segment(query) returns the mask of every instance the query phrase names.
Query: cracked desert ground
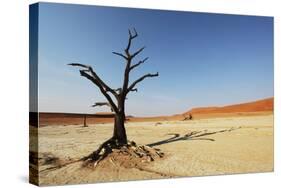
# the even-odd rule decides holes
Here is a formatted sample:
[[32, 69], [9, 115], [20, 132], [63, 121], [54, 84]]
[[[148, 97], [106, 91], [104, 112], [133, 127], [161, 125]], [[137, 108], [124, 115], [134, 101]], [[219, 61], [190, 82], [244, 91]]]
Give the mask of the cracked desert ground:
[[[130, 122], [126, 123], [128, 139], [134, 141], [139, 145], [145, 145], [152, 144], [153, 147], [158, 148], [165, 153], [165, 157], [145, 165], [143, 169], [133, 168], [127, 168], [121, 165], [109, 162], [102, 162], [95, 168], [83, 167], [82, 162], [78, 162], [57, 168], [49, 168], [57, 165], [51, 161], [39, 164], [39, 179], [40, 185], [54, 185], [117, 181], [168, 178], [173, 177], [214, 175], [244, 173], [263, 172], [269, 172], [273, 171], [274, 162], [273, 155], [273, 113], [265, 114], [237, 117], [227, 117], [181, 121], [141, 122]], [[87, 155], [96, 149], [100, 144], [111, 136], [113, 126], [112, 122], [111, 123], [95, 124], [84, 127], [81, 125], [56, 125], [41, 127], [39, 129], [39, 157], [53, 157], [62, 164], [68, 161], [73, 161]], [[183, 136], [194, 131], [198, 131], [194, 137], [183, 139]]]

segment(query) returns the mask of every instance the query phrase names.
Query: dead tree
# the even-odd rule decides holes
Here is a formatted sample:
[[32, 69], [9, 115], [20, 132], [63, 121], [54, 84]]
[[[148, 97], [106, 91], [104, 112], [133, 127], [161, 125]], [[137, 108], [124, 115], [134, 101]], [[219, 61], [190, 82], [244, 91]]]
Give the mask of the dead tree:
[[156, 77], [159, 75], [158, 72], [154, 74], [149, 73], [144, 75], [132, 82], [129, 81], [130, 73], [139, 66], [146, 62], [148, 60], [148, 56], [142, 60], [138, 61], [137, 63], [133, 63], [133, 59], [145, 49], [145, 46], [132, 53], [130, 50], [131, 46], [133, 40], [138, 37], [138, 33], [134, 28], [132, 32], [129, 28], [128, 35], [129, 33], [128, 43], [123, 53], [115, 52], [111, 52], [114, 54], [122, 58], [125, 62], [125, 66], [123, 83], [120, 88], [114, 89], [108, 86], [97, 74], [91, 66], [78, 63], [72, 63], [68, 65], [80, 67], [80, 75], [86, 78], [91, 81], [94, 85], [98, 87], [100, 91], [104, 96], [108, 102], [99, 102], [94, 104], [93, 107], [98, 106], [109, 106], [115, 115], [114, 122], [113, 136], [102, 144], [98, 149], [89, 156], [84, 159], [90, 158], [94, 160], [100, 159], [100, 152], [103, 150], [107, 153], [111, 151], [114, 148], [119, 148], [127, 144], [127, 139], [126, 130], [124, 125], [126, 117], [125, 114], [125, 102], [127, 98], [128, 93], [133, 91], [137, 91], [137, 85], [145, 79], [151, 77]]
[[83, 127], [88, 127], [87, 122], [87, 116], [88, 115], [84, 114], [83, 121]]

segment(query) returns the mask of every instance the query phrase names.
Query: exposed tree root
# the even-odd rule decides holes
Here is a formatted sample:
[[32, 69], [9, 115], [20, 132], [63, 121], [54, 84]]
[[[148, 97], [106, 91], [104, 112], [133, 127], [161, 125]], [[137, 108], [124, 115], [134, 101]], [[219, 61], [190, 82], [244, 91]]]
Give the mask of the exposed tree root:
[[[61, 161], [57, 158], [56, 164], [52, 164], [55, 165], [44, 169], [39, 172], [42, 172], [56, 170], [74, 163], [83, 162], [83, 167], [89, 167], [96, 168], [102, 160], [106, 165], [110, 163], [117, 167], [131, 168], [135, 168], [139, 170], [159, 174], [164, 174], [160, 172], [155, 172], [144, 167], [146, 163], [147, 164], [160, 158], [164, 158], [164, 153], [159, 150], [161, 149], [154, 148], [147, 146], [143, 145], [138, 147], [135, 142], [131, 141], [126, 144], [119, 144], [116, 140], [111, 138], [100, 145], [98, 149], [89, 155], [84, 157], [77, 160], [73, 160], [66, 162]], [[168, 176], [167, 174], [162, 176]], [[49, 162], [49, 156], [48, 159]]]
[[107, 158], [109, 162], [116, 166], [118, 165], [127, 168], [135, 167], [139, 165], [140, 164], [148, 163], [160, 158], [164, 157], [164, 153], [159, 150], [161, 149], [154, 148], [147, 146], [143, 145], [141, 146], [137, 146], [135, 142], [131, 141], [126, 144], [120, 144], [113, 139], [110, 139], [105, 142], [94, 152], [88, 156], [87, 156], [81, 159], [85, 161], [84, 166], [91, 166], [95, 168], [101, 161]]
[[100, 145], [98, 149], [89, 155], [82, 158], [83, 161], [95, 162], [95, 166], [102, 160], [107, 157], [107, 155], [111, 153], [112, 151], [112, 149], [116, 149], [120, 148], [123, 144], [120, 144], [117, 139], [111, 138]]

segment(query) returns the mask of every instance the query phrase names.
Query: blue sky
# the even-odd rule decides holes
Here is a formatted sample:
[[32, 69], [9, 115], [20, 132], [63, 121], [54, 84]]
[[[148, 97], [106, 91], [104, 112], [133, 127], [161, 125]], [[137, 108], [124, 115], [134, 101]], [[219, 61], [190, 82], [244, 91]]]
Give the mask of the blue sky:
[[80, 76], [77, 68], [65, 65], [74, 62], [91, 65], [94, 69], [106, 83], [114, 88], [121, 87], [125, 62], [120, 58], [110, 52], [115, 51], [122, 52], [126, 46], [128, 37], [128, 28], [135, 27], [139, 34], [132, 44], [133, 50], [143, 46], [147, 47], [135, 61], [148, 56], [150, 60], [131, 73], [131, 81], [149, 72], [153, 73], [158, 71], [161, 76], [154, 78], [149, 78], [138, 85], [139, 92], [129, 94], [126, 106], [126, 114], [141, 116], [166, 115], [180, 113], [194, 107], [203, 106], [218, 106], [255, 100], [273, 96], [273, 17], [246, 16], [153, 10], [58, 4], [41, 3], [39, 7], [39, 111], [58, 112], [93, 113], [99, 111], [109, 111], [105, 108], [94, 108], [88, 107], [95, 102], [105, 101], [104, 97], [92, 83]]

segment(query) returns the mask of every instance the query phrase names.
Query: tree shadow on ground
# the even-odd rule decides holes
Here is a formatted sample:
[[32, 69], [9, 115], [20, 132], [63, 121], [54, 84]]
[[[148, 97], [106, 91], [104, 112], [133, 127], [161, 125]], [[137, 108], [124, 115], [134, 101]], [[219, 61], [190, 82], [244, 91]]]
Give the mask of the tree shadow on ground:
[[181, 136], [181, 135], [177, 133], [171, 133], [166, 135], [173, 135], [173, 137], [163, 140], [148, 144], [147, 145], [147, 146], [152, 147], [161, 145], [170, 143], [179, 141], [192, 140], [202, 140], [211, 141], [215, 141], [215, 139], [209, 138], [205, 138], [205, 136], [213, 135], [216, 134], [226, 132], [230, 132], [242, 128], [240, 127], [236, 128], [232, 127], [233, 128], [216, 131], [210, 132], [208, 130], [198, 131], [193, 131], [184, 135]]

